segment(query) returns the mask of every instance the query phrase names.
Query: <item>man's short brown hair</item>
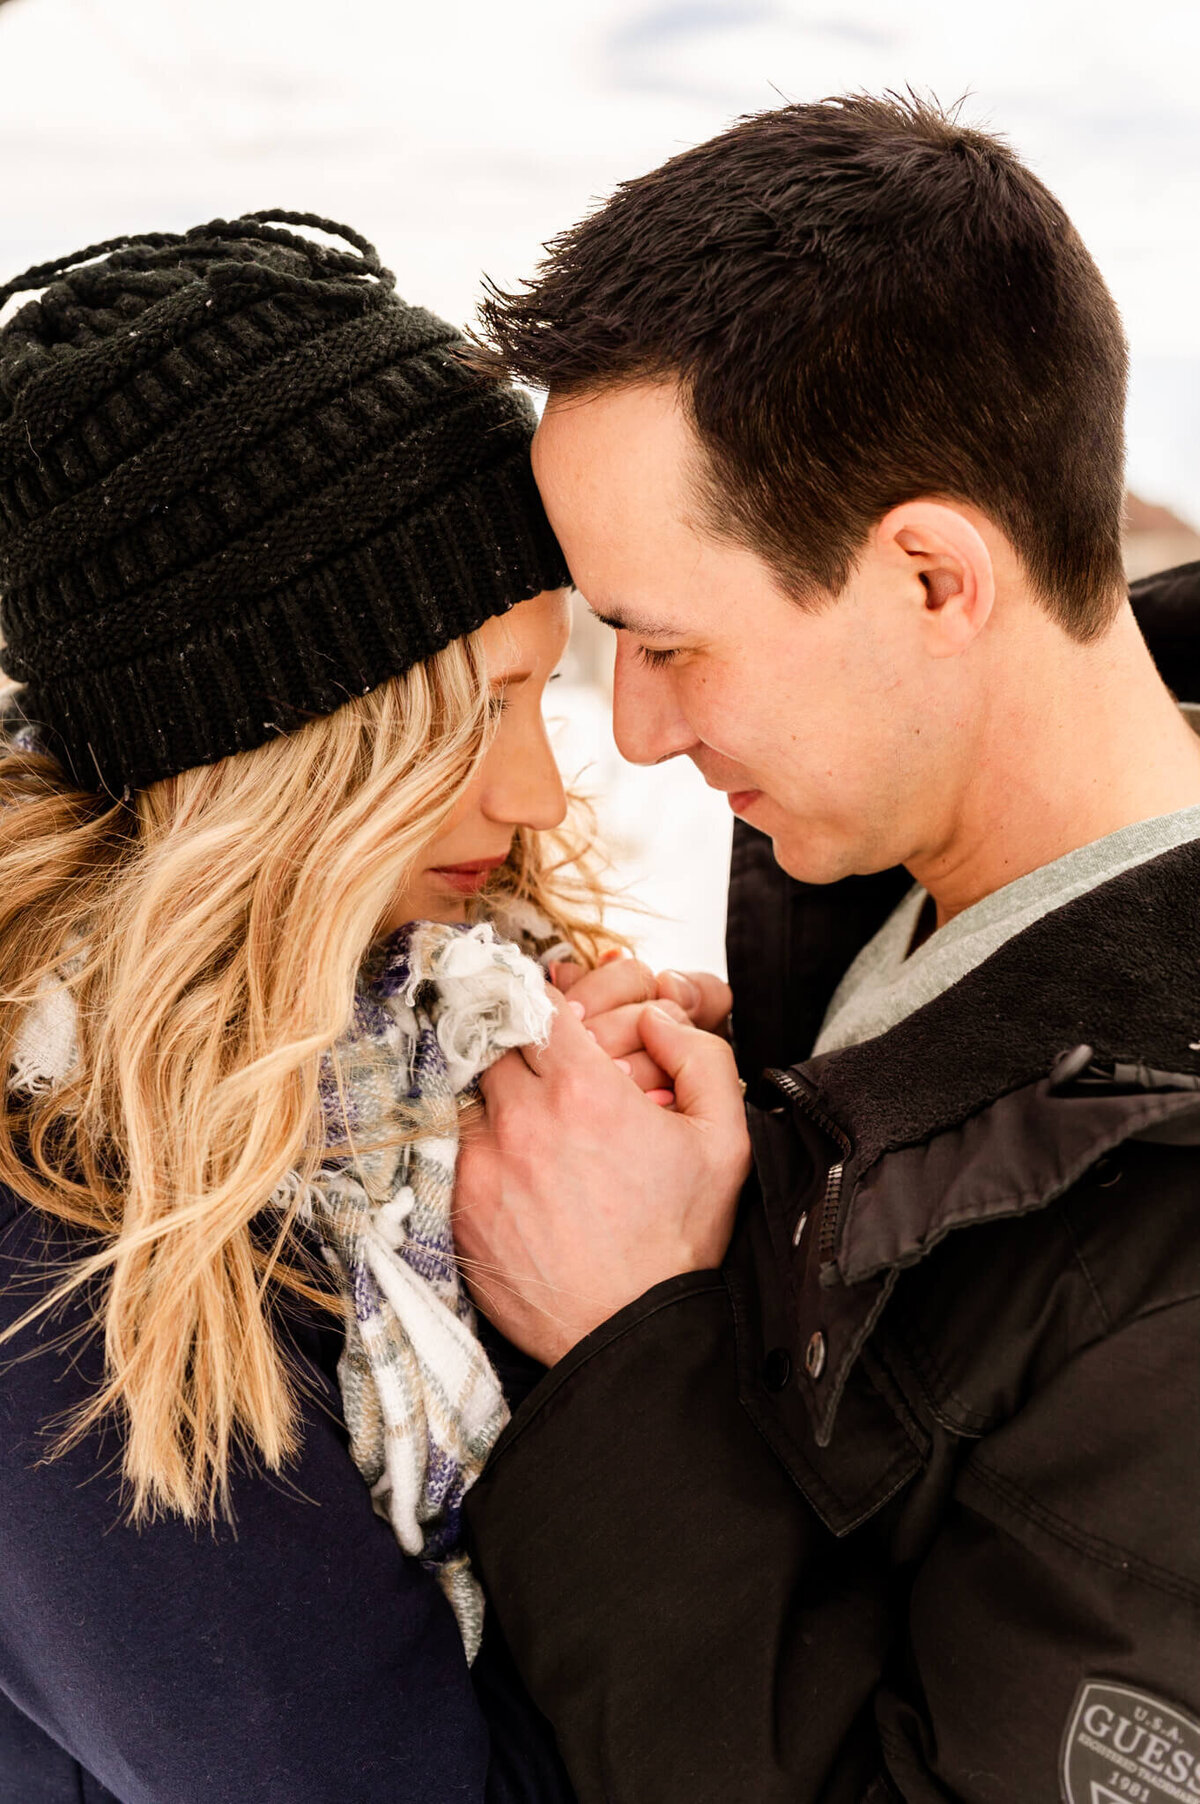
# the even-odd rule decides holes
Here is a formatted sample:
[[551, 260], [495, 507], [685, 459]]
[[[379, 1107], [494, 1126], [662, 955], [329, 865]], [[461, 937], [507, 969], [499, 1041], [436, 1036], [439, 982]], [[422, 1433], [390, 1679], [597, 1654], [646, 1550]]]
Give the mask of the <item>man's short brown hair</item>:
[[599, 209], [552, 243], [537, 277], [516, 295], [493, 291], [481, 310], [493, 364], [556, 395], [640, 379], [679, 379], [705, 456], [704, 515], [712, 529], [758, 550], [799, 600], [842, 589], [872, 525], [894, 505], [923, 494], [975, 504], [1004, 531], [1023, 560], [1037, 594], [1069, 633], [1084, 641], [1105, 627], [1124, 588], [1121, 551], [1126, 346], [1115, 303], [1060, 204], [1004, 143], [925, 101], [857, 95], [759, 113], [621, 188]]

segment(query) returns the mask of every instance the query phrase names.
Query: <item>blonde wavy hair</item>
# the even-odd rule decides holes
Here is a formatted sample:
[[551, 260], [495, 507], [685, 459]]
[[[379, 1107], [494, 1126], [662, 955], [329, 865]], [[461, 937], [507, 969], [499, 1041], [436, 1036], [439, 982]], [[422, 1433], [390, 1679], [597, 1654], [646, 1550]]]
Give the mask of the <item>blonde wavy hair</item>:
[[[290, 1216], [263, 1207], [288, 1172], [311, 1178], [328, 1150], [318, 1099], [318, 1064], [349, 1024], [357, 973], [386, 911], [478, 769], [492, 734], [484, 651], [473, 634], [381, 687], [252, 750], [155, 782], [123, 801], [74, 789], [50, 755], [0, 745], [0, 1063], [7, 1072], [21, 1019], [48, 975], [65, 977], [77, 1008], [79, 1061], [65, 1080], [33, 1096], [7, 1092], [0, 1122], [0, 1179], [45, 1214], [86, 1232], [89, 1251], [9, 1334], [86, 1287], [104, 1340], [105, 1381], [58, 1441], [59, 1452], [106, 1416], [121, 1419], [127, 1496], [135, 1520], [165, 1509], [195, 1520], [227, 1512], [232, 1463], [239, 1448], [278, 1471], [298, 1449], [297, 1388], [272, 1326], [273, 1302], [286, 1289], [337, 1313], [340, 1304], [303, 1252]], [[584, 836], [519, 831], [497, 888], [535, 905], [589, 966], [613, 943], [601, 930], [601, 892]]]

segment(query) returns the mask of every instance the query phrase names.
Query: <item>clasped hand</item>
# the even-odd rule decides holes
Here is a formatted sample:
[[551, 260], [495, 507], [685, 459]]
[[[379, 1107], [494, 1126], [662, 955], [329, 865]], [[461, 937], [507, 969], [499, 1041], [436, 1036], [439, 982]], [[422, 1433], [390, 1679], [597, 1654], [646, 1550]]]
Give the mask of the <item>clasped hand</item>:
[[731, 1048], [715, 1030], [729, 1013], [729, 989], [713, 976], [667, 973], [660, 979], [633, 959], [620, 959], [582, 976], [571, 966], [556, 966], [555, 1017], [548, 1045], [510, 1052], [480, 1081], [486, 1114], [464, 1134], [456, 1180], [455, 1234], [464, 1276], [477, 1304], [514, 1343], [546, 1364], [553, 1364], [598, 1325], [666, 1277], [719, 1265], [728, 1245], [739, 1195], [751, 1163], [740, 1087]]

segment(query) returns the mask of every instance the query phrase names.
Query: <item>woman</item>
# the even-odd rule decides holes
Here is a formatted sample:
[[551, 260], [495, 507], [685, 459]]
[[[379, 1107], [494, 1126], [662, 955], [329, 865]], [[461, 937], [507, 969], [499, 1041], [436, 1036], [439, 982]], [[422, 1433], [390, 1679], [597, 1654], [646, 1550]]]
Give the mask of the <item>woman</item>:
[[[91, 248], [0, 289], [45, 288], [0, 330], [0, 564], [6, 672], [19, 682], [0, 764], [0, 1029], [9, 1084], [0, 1131], [3, 1375], [0, 1391], [0, 1800], [226, 1801], [537, 1799], [570, 1796], [555, 1752], [486, 1624], [458, 1531], [457, 1506], [532, 1371], [475, 1323], [454, 1268], [447, 1226], [459, 1108], [486, 1062], [545, 1030], [545, 980], [527, 955], [595, 967], [605, 953], [595, 887], [558, 834], [566, 804], [541, 721], [541, 695], [566, 642], [565, 569], [528, 472], [528, 404], [469, 370], [451, 327], [400, 301], [369, 243], [309, 215], [270, 213]], [[631, 1035], [620, 980], [587, 976], [597, 1031], [647, 1090], [660, 1080]], [[289, 230], [302, 224], [342, 238], [350, 252]]]

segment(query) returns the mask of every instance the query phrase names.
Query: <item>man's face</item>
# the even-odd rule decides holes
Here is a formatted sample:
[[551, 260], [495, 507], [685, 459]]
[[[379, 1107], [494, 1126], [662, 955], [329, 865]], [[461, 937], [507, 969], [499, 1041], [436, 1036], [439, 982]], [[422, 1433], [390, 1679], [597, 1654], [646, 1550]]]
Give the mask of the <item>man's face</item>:
[[777, 861], [794, 876], [818, 883], [907, 861], [931, 836], [949, 771], [945, 753], [959, 724], [945, 660], [930, 660], [918, 624], [922, 591], [909, 571], [866, 550], [842, 596], [816, 611], [799, 607], [755, 553], [717, 539], [698, 522], [694, 480], [700, 450], [672, 384], [629, 384], [590, 398], [551, 399], [533, 445], [536, 478], [579, 589], [596, 612], [619, 629], [613, 714], [616, 739], [624, 757], [645, 765], [687, 754], [711, 786], [728, 793], [734, 813], [772, 837]]

